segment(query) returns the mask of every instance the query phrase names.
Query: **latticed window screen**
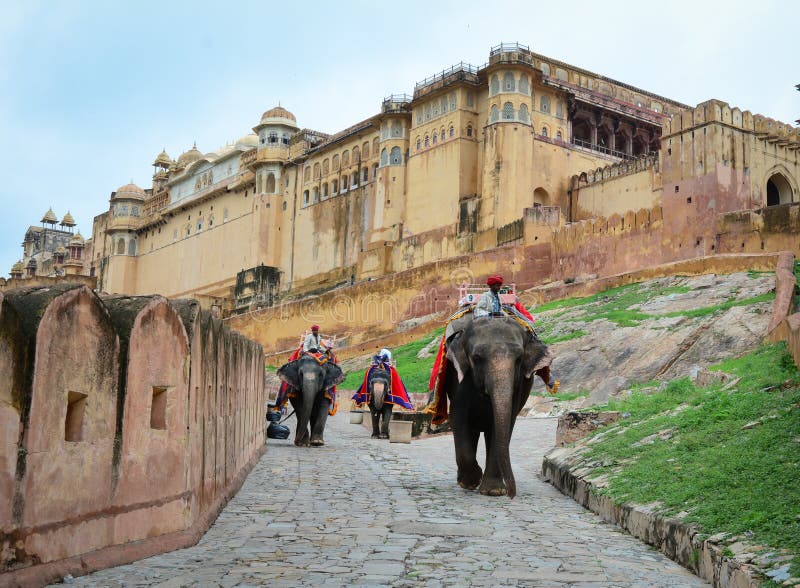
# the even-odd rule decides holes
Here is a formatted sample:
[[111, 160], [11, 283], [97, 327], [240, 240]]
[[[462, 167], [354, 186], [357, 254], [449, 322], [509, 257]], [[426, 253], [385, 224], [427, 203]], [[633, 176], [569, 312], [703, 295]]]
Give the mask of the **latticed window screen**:
[[503, 106], [503, 120], [513, 120], [514, 116], [514, 108], [512, 102], [506, 102]]
[[504, 76], [504, 90], [507, 92], [511, 92], [515, 91], [515, 79], [513, 73], [507, 72]]
[[402, 165], [402, 153], [400, 147], [396, 146], [392, 148], [390, 157], [391, 165]]

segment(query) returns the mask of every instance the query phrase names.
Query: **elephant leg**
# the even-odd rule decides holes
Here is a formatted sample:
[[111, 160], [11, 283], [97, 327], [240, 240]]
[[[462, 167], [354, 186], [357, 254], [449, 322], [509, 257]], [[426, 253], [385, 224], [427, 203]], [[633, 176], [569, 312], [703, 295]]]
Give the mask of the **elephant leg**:
[[323, 436], [328, 415], [330, 404], [330, 400], [323, 397], [316, 404], [314, 412], [312, 412], [311, 433], [311, 446], [325, 446]]
[[308, 426], [301, 426], [301, 419], [298, 417], [302, 410], [302, 404], [293, 398], [290, 401], [295, 412], [297, 423], [294, 439], [294, 444], [299, 447], [308, 446], [309, 444], [309, 437]]
[[477, 488], [481, 482], [483, 476], [483, 472], [476, 459], [478, 441], [480, 434], [479, 432], [470, 430], [466, 427], [459, 427], [460, 431], [456, 434], [456, 429], [454, 426], [453, 431], [455, 447], [457, 467], [458, 471], [457, 476], [457, 482], [461, 487], [469, 490], [473, 490]]
[[492, 434], [488, 430], [484, 435], [486, 454], [486, 466], [484, 475], [479, 488], [481, 494], [492, 496], [505, 496], [507, 492], [498, 461], [492, 446]]
[[385, 404], [381, 412], [381, 416], [382, 422], [381, 421], [380, 439], [389, 439], [389, 431], [390, 421], [392, 413], [392, 409], [393, 405], [389, 404]]
[[379, 438], [379, 422], [380, 424], [381, 413], [374, 408], [371, 407], [370, 410], [372, 422], [372, 433], [371, 438]]

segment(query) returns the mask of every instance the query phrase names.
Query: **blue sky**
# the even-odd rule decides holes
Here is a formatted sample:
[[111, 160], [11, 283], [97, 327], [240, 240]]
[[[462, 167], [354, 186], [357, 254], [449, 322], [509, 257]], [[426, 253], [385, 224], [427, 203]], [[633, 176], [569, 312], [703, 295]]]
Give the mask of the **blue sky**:
[[163, 147], [174, 158], [197, 142], [198, 149], [207, 153], [249, 132], [264, 111], [279, 102], [295, 114], [300, 126], [333, 133], [376, 113], [384, 95], [413, 92], [414, 83], [462, 60], [479, 66], [487, 61], [490, 47], [501, 42], [520, 42], [543, 54], [690, 105], [713, 98], [790, 123], [800, 117], [800, 94], [793, 87], [800, 82], [795, 31], [800, 15], [800, 3], [763, 0], [759, 2], [669, 2], [651, 3], [579, 1], [429, 2], [226, 2], [0, 0], [0, 205], [0, 276], [21, 256], [23, 232], [52, 206], [59, 219], [70, 209], [84, 237], [90, 237], [92, 218], [107, 209], [110, 192], [132, 180], [143, 188], [151, 186], [152, 162]]

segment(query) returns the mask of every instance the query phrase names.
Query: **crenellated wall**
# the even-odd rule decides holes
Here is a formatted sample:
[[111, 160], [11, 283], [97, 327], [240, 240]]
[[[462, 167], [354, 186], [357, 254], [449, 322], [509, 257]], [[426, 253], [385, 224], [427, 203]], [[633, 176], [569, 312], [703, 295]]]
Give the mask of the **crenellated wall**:
[[262, 347], [233, 332], [190, 300], [171, 301], [158, 296], [101, 298], [80, 283], [0, 291], [0, 373], [8, 383], [0, 392], [0, 585], [42, 584], [70, 573], [75, 575], [194, 543], [234, 492], [264, 448], [263, 408], [265, 400]]

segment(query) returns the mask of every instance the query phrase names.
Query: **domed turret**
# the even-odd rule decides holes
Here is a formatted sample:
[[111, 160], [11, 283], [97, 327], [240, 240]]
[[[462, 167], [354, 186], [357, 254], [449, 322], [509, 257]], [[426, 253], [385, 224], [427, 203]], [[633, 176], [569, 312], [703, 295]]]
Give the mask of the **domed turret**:
[[171, 159], [164, 149], [163, 151], [157, 156], [152, 165], [155, 167], [169, 168], [169, 166], [173, 163]]
[[85, 241], [80, 232], [77, 232], [71, 239], [69, 245], [72, 246], [78, 246], [82, 247], [85, 245]]
[[112, 200], [124, 199], [145, 201], [145, 194], [144, 190], [133, 183], [130, 183], [118, 188]]
[[10, 277], [13, 278], [17, 278], [17, 279], [21, 278], [25, 270], [25, 267], [21, 260], [13, 265], [10, 272]]
[[43, 223], [54, 225], [58, 222], [57, 218], [51, 206], [42, 218], [41, 221]]
[[264, 112], [260, 120], [260, 123], [252, 129], [257, 132], [268, 126], [278, 126], [289, 127], [297, 129], [296, 117], [290, 112], [281, 106], [277, 106]]
[[76, 223], [69, 211], [65, 214], [65, 215], [60, 223], [61, 226], [68, 227], [70, 228], [76, 226]]
[[258, 146], [258, 137], [255, 133], [251, 133], [242, 137], [236, 141], [235, 146], [242, 149], [250, 149]]

